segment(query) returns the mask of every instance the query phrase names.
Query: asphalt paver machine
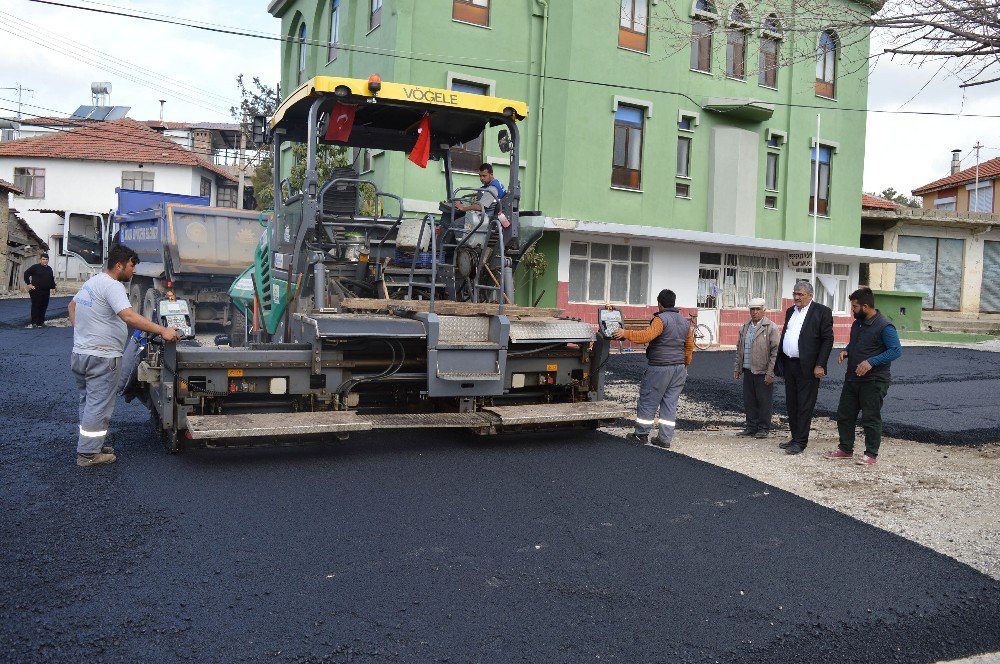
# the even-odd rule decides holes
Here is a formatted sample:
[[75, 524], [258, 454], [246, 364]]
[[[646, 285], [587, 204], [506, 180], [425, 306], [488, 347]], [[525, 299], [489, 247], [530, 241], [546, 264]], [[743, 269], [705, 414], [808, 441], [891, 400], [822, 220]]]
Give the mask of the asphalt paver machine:
[[[413, 85], [382, 82], [373, 76], [370, 80], [316, 77], [298, 88], [277, 109], [267, 131], [273, 147], [276, 200], [273, 220], [256, 249], [254, 263], [237, 279], [229, 293], [246, 318], [245, 330], [234, 330], [229, 345], [204, 346], [194, 342], [150, 346], [137, 369], [139, 393], [151, 409], [170, 452], [187, 445], [220, 446], [336, 438], [378, 429], [461, 428], [480, 435], [522, 430], [600, 426], [628, 415], [619, 404], [603, 400], [602, 381], [610, 343], [587, 322], [561, 317], [559, 310], [514, 305], [514, 272], [525, 253], [542, 236], [542, 214], [520, 209], [518, 124], [529, 112], [523, 102]], [[401, 197], [344, 168], [323, 182], [317, 177], [317, 152], [323, 144], [405, 153], [443, 163], [443, 187], [422, 198], [442, 201], [436, 213], [407, 213]], [[451, 151], [481, 136], [488, 127], [498, 127], [499, 149], [510, 158], [507, 192], [494, 204], [481, 189], [455, 187]], [[289, 143], [306, 147], [305, 174], [301, 191], [291, 192], [280, 174]], [[484, 211], [460, 212], [456, 201], [483, 201]]]

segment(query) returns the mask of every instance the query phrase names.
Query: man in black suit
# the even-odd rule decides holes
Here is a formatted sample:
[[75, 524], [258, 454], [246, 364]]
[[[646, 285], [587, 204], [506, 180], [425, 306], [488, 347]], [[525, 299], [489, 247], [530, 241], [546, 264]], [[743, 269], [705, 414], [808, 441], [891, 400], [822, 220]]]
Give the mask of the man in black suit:
[[832, 309], [813, 301], [813, 287], [809, 281], [800, 281], [795, 284], [793, 295], [795, 305], [786, 311], [785, 322], [780, 341], [776, 366], [785, 382], [786, 404], [792, 439], [779, 445], [789, 454], [799, 454], [806, 448], [819, 387], [820, 379], [826, 375], [826, 366], [834, 344]]

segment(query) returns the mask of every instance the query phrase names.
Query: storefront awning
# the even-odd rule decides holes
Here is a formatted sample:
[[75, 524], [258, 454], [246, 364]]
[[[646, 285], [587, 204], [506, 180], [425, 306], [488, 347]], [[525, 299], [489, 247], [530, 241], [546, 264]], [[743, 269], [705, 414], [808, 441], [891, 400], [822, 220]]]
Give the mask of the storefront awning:
[[[808, 242], [755, 238], [700, 231], [622, 224], [592, 222], [561, 218], [546, 217], [544, 230], [566, 232], [577, 232], [589, 235], [665, 241], [759, 251], [786, 252], [812, 252], [812, 244]], [[852, 258], [867, 263], [911, 263], [920, 261], [920, 255], [914, 254], [824, 244], [816, 244], [817, 260], [830, 260]]]

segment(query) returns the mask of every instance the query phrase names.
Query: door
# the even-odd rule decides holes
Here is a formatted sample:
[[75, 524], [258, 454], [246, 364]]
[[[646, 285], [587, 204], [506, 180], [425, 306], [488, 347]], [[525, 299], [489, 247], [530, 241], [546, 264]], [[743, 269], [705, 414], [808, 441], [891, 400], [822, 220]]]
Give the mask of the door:
[[722, 291], [720, 283], [720, 266], [704, 266], [699, 267], [697, 304], [698, 308], [698, 323], [707, 325], [712, 332], [714, 339], [718, 339], [719, 308]]

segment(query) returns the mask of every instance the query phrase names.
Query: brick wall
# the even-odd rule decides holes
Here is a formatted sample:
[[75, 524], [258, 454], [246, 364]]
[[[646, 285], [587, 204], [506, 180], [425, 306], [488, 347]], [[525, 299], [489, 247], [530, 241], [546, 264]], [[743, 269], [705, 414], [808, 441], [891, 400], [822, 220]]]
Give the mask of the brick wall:
[[[719, 325], [717, 345], [730, 346], [736, 345], [741, 327], [750, 317], [747, 309], [722, 309], [719, 313]], [[596, 327], [598, 306], [593, 304], [568, 303], [568, 282], [559, 282], [557, 292], [557, 307], [565, 311], [564, 315], [591, 323]], [[834, 328], [835, 342], [839, 345], [847, 343], [853, 318], [849, 315], [834, 315]], [[657, 307], [629, 306], [617, 306], [625, 318], [639, 318], [650, 319], [657, 311]], [[783, 325], [785, 309], [794, 305], [792, 299], [784, 299], [782, 303], [783, 309], [766, 311], [766, 315], [779, 326]], [[698, 312], [695, 308], [683, 308], [679, 310], [686, 315]], [[631, 345], [627, 341], [624, 345]]]

